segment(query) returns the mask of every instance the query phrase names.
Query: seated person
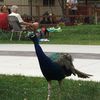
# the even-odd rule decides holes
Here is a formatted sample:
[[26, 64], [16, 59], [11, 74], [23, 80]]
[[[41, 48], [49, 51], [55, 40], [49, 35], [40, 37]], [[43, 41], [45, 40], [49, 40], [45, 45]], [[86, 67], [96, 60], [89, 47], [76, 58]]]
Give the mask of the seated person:
[[0, 12], [1, 10], [0, 15], [0, 29], [4, 30], [8, 30], [9, 29], [8, 18], [8, 8], [4, 5], [5, 6], [1, 6]]
[[41, 38], [49, 38], [49, 33], [46, 27], [44, 26], [42, 26], [41, 29], [40, 34]]
[[77, 13], [78, 7], [77, 9], [78, 1], [76, 0], [67, 0], [67, 5], [70, 10], [71, 10], [71, 14], [74, 15], [78, 14]]
[[[78, 9], [77, 4], [78, 6], [78, 0], [67, 0], [67, 5], [69, 9], [69, 14], [72, 15], [77, 15], [77, 11]], [[73, 24], [74, 23], [76, 22], [76, 18], [75, 17], [71, 17], [70, 20]]]
[[42, 20], [39, 22], [42, 24], [51, 24], [52, 23], [51, 18], [51, 17], [48, 12], [48, 11], [44, 13], [42, 17]]
[[33, 23], [25, 22], [22, 18], [20, 14], [18, 12], [18, 6], [14, 5], [11, 7], [11, 14], [10, 12], [9, 16], [13, 16], [17, 17], [19, 22], [21, 25], [26, 25], [24, 26], [32, 29]]

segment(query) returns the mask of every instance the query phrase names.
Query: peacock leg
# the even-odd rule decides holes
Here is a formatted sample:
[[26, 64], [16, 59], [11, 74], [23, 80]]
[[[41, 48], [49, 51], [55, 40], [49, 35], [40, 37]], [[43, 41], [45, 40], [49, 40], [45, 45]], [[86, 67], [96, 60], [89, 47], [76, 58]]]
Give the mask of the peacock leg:
[[62, 80], [60, 80], [59, 82], [58, 80], [59, 86], [59, 100], [61, 100], [61, 90]]
[[48, 81], [48, 95], [47, 100], [50, 100], [51, 90], [51, 81]]

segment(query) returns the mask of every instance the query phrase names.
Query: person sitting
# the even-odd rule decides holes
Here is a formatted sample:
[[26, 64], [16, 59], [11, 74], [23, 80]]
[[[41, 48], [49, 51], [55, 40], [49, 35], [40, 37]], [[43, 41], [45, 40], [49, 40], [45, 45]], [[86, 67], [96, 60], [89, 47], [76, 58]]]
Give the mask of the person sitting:
[[50, 16], [48, 11], [44, 13], [42, 17], [42, 21], [41, 19], [40, 24], [51, 24], [52, 23], [51, 18], [51, 16]]
[[[69, 10], [69, 14], [75, 16], [73, 15], [77, 15], [77, 11], [78, 9], [77, 4], [78, 6], [78, 1], [76, 0], [67, 0], [67, 6]], [[70, 19], [72, 23], [75, 23], [76, 19], [75, 17], [71, 17]]]
[[8, 13], [9, 15], [8, 9], [6, 5], [2, 6], [1, 5], [0, 12], [1, 10], [0, 15], [0, 29], [4, 30], [8, 30], [9, 29], [8, 18]]
[[41, 28], [40, 34], [41, 36], [41, 38], [47, 38], [48, 40], [49, 36], [49, 32], [44, 24]]
[[77, 9], [78, 1], [76, 0], [67, 0], [67, 5], [70, 10], [71, 8], [71, 14], [76, 15], [77, 13], [78, 7]]
[[24, 24], [24, 26], [29, 28], [32, 29], [33, 25], [33, 23], [27, 22], [24, 21], [21, 16], [18, 12], [18, 6], [14, 5], [11, 7], [11, 14], [10, 12], [9, 16], [13, 16], [17, 17], [17, 18], [19, 22], [23, 27]]

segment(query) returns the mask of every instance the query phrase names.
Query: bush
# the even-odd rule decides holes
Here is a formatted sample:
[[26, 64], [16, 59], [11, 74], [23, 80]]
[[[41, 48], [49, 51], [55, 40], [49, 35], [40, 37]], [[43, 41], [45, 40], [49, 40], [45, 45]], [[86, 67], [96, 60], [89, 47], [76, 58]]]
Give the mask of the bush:
[[11, 32], [0, 30], [0, 40], [9, 40], [10, 38], [10, 36]]

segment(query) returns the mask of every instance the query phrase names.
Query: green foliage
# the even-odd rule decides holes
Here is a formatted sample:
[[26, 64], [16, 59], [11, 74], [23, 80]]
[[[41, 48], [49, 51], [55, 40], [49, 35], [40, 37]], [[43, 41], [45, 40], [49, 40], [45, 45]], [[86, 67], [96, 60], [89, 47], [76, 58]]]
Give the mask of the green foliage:
[[[18, 76], [10, 76], [0, 75], [0, 100], [46, 100], [47, 94], [47, 81], [43, 78], [32, 77]], [[65, 79], [63, 82], [62, 91], [62, 95], [61, 100], [100, 100], [100, 84], [99, 82], [85, 81], [78, 81]], [[58, 100], [58, 90], [59, 92], [58, 83], [55, 81], [53, 81], [52, 84], [52, 93], [51, 100]]]
[[10, 37], [10, 32], [0, 30], [0, 40], [8, 40]]

